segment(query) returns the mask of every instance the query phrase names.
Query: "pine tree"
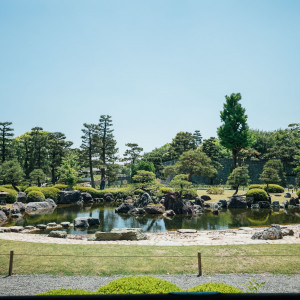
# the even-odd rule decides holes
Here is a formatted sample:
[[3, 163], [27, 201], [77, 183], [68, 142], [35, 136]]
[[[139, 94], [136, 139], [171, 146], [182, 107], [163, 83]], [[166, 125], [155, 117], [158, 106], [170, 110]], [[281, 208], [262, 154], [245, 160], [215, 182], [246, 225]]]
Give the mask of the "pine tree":
[[12, 125], [12, 122], [1, 122], [0, 125], [0, 148], [2, 164], [7, 158], [10, 144], [12, 140], [13, 134], [14, 129], [8, 126]]
[[140, 154], [143, 150], [143, 148], [138, 146], [138, 144], [136, 143], [128, 143], [124, 146], [127, 146], [129, 149], [126, 150], [123, 156], [124, 156], [123, 161], [128, 162], [127, 165], [134, 165], [138, 159], [142, 157], [142, 155]]

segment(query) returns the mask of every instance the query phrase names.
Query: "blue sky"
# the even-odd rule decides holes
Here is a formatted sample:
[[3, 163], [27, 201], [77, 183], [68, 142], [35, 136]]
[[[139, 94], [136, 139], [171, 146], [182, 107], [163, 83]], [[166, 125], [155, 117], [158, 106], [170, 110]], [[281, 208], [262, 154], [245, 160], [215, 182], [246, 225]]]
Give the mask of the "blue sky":
[[177, 132], [200, 130], [204, 138], [215, 136], [226, 95], [238, 92], [242, 94], [241, 104], [245, 107], [250, 128], [264, 130], [274, 130], [287, 127], [290, 123], [299, 122], [300, 52], [300, 1], [284, 0], [250, 0], [210, 0], [206, 1], [172, 0], [109, 0], [105, 1], [77, 0], [0, 0], [0, 82], [1, 122], [12, 121], [16, 137], [38, 125], [49, 131], [61, 131], [78, 147], [81, 142], [82, 123], [97, 123], [100, 115], [107, 114], [112, 116], [117, 144], [122, 156], [127, 142], [136, 142], [148, 152], [171, 141]]

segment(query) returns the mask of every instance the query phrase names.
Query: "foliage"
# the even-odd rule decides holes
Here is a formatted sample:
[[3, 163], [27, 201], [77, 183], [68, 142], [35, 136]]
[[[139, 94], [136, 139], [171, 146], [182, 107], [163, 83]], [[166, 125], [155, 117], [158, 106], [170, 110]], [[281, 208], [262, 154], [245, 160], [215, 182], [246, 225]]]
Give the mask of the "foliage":
[[180, 131], [180, 132], [176, 134], [175, 139], [174, 137], [170, 145], [170, 149], [172, 156], [172, 158], [178, 158], [185, 152], [190, 150], [194, 150], [197, 148], [195, 136], [192, 134], [193, 133]]
[[265, 282], [258, 283], [253, 277], [252, 279], [248, 281], [248, 284], [244, 283], [243, 282], [243, 286], [245, 286], [247, 294], [248, 293], [257, 293], [258, 289], [264, 285], [265, 285]]
[[0, 151], [1, 161], [2, 163], [7, 160], [10, 154], [12, 143], [12, 138], [14, 134], [13, 133], [14, 129], [9, 126], [12, 125], [12, 122], [0, 122]]
[[32, 191], [28, 193], [27, 198], [27, 202], [41, 202], [45, 200], [45, 197], [43, 193], [39, 191]]
[[205, 191], [209, 194], [217, 195], [221, 195], [224, 194], [224, 189], [215, 187], [212, 187], [208, 189]]
[[17, 185], [21, 183], [24, 178], [24, 173], [20, 165], [17, 160], [13, 160], [9, 161], [5, 161], [0, 167], [0, 180], [5, 184], [10, 183], [16, 189], [17, 189]]
[[269, 192], [269, 184], [272, 183], [278, 183], [280, 180], [280, 176], [279, 178], [278, 172], [277, 170], [271, 167], [266, 167], [266, 164], [263, 169], [263, 171], [260, 176], [259, 179], [267, 184], [266, 190], [268, 194]]
[[149, 276], [130, 276], [127, 277], [116, 279], [112, 281], [106, 285], [101, 287], [97, 290], [96, 294], [166, 294], [172, 292], [182, 292], [183, 290], [174, 284], [162, 279], [157, 278]]
[[[286, 185], [286, 175], [284, 171], [284, 167], [282, 163], [279, 159], [271, 159], [267, 161], [264, 166], [264, 169], [269, 168], [273, 170], [275, 170], [275, 172], [272, 172], [277, 174], [277, 176], [273, 175], [273, 177], [270, 173], [271, 176], [266, 176], [270, 178], [270, 179], [275, 176], [276, 178], [275, 177], [272, 181], [274, 182], [268, 182], [271, 183], [278, 183], [284, 186]], [[262, 181], [264, 181], [263, 179]], [[280, 178], [277, 178], [278, 177]]]
[[247, 116], [244, 109], [239, 102], [241, 99], [241, 94], [239, 93], [235, 94], [233, 93], [229, 96], [225, 95], [226, 101], [223, 107], [223, 111], [221, 111], [220, 116], [222, 124], [217, 130], [218, 136], [222, 145], [228, 149], [232, 150], [233, 162], [233, 168], [237, 167], [236, 166], [237, 155], [242, 148], [246, 148], [251, 144], [252, 140], [247, 123]]
[[26, 188], [24, 192], [27, 194], [32, 191], [41, 191], [41, 188], [36, 186], [31, 186], [27, 188], [27, 190]]
[[256, 188], [248, 190], [247, 194], [246, 192], [246, 197], [253, 197], [254, 201], [268, 201], [268, 196], [265, 190], [261, 189], [257, 189]]
[[222, 155], [221, 151], [222, 147], [219, 142], [215, 137], [210, 137], [210, 138], [203, 141], [202, 147], [202, 151], [211, 159], [212, 163], [213, 166], [217, 169], [221, 169], [222, 167], [222, 166], [219, 161]]
[[92, 292], [79, 289], [67, 289], [61, 288], [63, 289], [54, 290], [50, 290], [50, 291], [38, 294], [36, 295], [41, 296], [49, 296], [70, 295], [94, 295], [95, 293], [96, 292]]
[[300, 198], [300, 188], [296, 193], [299, 198]]
[[17, 198], [17, 193], [14, 189], [8, 188], [6, 188], [2, 186], [0, 186], [0, 191], [3, 191], [8, 193], [8, 195], [6, 197], [6, 202], [8, 203], [12, 203], [16, 202]]
[[147, 171], [143, 170], [138, 170], [136, 176], [135, 174], [132, 178], [134, 182], [140, 183], [144, 183], [153, 182], [155, 179], [155, 174], [152, 172]]
[[250, 178], [248, 171], [248, 165], [245, 165], [240, 167], [235, 168], [229, 176], [227, 182], [227, 184], [232, 185], [236, 188], [235, 195], [238, 191], [239, 186], [246, 186], [249, 184]]
[[243, 291], [230, 285], [223, 283], [214, 283], [208, 282], [210, 283], [201, 284], [192, 288], [187, 291], [190, 292], [211, 292], [230, 293], [243, 293]]
[[[269, 192], [272, 193], [282, 193], [284, 192], [284, 188], [282, 186], [274, 184], [269, 184]], [[266, 190], [267, 186], [268, 185], [262, 184], [260, 185], [256, 184], [255, 185], [251, 185], [248, 187], [250, 191], [250, 189], [252, 189], [257, 188], [255, 189], [259, 188], [257, 189], [262, 189]]]
[[198, 147], [202, 142], [202, 136], [200, 132], [200, 130], [195, 130], [193, 134], [194, 138], [196, 142], [196, 146]]
[[165, 195], [170, 192], [173, 192], [173, 189], [168, 187], [160, 187], [158, 192], [158, 196], [161, 197]]
[[131, 170], [131, 177], [132, 177], [137, 174], [138, 171], [141, 170], [147, 171], [150, 172], [155, 173], [155, 168], [153, 162], [142, 160], [140, 161], [138, 161], [137, 164], [132, 165], [130, 166]]
[[173, 187], [176, 192], [180, 192], [183, 197], [186, 198], [194, 198], [198, 195], [197, 194], [196, 190], [192, 188], [192, 183], [188, 181], [188, 175], [186, 174], [178, 174], [170, 181], [169, 186]]
[[59, 196], [60, 190], [54, 187], [43, 187], [42, 186], [41, 191], [44, 195], [46, 199], [50, 198], [51, 199], [56, 200], [54, 201], [58, 200]]
[[32, 182], [38, 185], [39, 186], [46, 181], [46, 175], [43, 171], [42, 169], [34, 169], [29, 175], [29, 176], [31, 180], [31, 182]]
[[127, 162], [127, 165], [134, 165], [138, 159], [139, 159], [142, 157], [140, 153], [143, 151], [143, 148], [138, 146], [138, 144], [136, 143], [128, 143], [124, 146], [126, 146], [130, 149], [126, 149], [126, 150], [123, 156], [124, 157], [123, 160], [125, 162]]
[[70, 187], [74, 186], [79, 179], [79, 175], [78, 171], [79, 167], [78, 162], [78, 156], [74, 153], [70, 152], [63, 158], [61, 168], [60, 166], [59, 171], [60, 177], [58, 182], [66, 184]]
[[59, 189], [59, 190], [63, 190], [68, 187], [68, 185], [62, 184], [56, 184], [52, 187]]

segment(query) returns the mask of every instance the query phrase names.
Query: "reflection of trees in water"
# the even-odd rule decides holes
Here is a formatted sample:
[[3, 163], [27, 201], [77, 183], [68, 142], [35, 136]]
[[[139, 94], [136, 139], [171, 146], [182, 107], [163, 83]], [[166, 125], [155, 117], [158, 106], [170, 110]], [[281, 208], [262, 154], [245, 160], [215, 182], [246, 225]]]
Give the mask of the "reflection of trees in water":
[[229, 228], [236, 227], [240, 227], [247, 226], [249, 225], [248, 216], [248, 209], [228, 209], [228, 211], [231, 217], [231, 222], [227, 224]]

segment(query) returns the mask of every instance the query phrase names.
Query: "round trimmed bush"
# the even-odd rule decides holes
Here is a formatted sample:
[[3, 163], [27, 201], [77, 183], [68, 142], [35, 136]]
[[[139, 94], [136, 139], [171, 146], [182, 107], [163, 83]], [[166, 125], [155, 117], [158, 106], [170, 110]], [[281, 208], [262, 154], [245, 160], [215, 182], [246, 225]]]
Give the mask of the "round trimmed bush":
[[246, 194], [246, 197], [253, 197], [254, 201], [268, 201], [268, 196], [265, 190], [256, 188], [252, 188], [254, 189], [250, 189]]
[[62, 190], [68, 187], [68, 185], [62, 184], [56, 184], [52, 187], [59, 189], [60, 190]]
[[[282, 193], [284, 192], [284, 188], [282, 186], [275, 184], [269, 184], [268, 191], [269, 189], [269, 193]], [[267, 188], [267, 185], [264, 185], [264, 190], [268, 189]]]
[[252, 184], [254, 185], [249, 185], [248, 189], [250, 190], [251, 189], [255, 189], [253, 188], [258, 189], [263, 189], [263, 185], [261, 184]]
[[186, 199], [193, 199], [197, 197], [198, 195], [196, 190], [194, 189], [185, 189], [184, 191], [183, 189], [182, 196]]
[[296, 193], [299, 198], [300, 196], [300, 189], [298, 189], [298, 191]]
[[58, 200], [59, 195], [60, 191], [59, 189], [52, 187], [44, 187], [40, 189], [42, 190], [41, 191], [44, 195], [46, 199], [49, 198], [55, 200], [55, 201]]
[[243, 293], [243, 291], [237, 288], [227, 284], [223, 283], [214, 283], [208, 282], [210, 283], [201, 284], [194, 287], [188, 290], [188, 292], [211, 292], [230, 293]]
[[31, 186], [27, 188], [24, 192], [27, 194], [31, 192], [32, 191], [37, 191], [41, 192], [41, 188], [36, 186]]
[[224, 189], [215, 187], [212, 187], [208, 189], [207, 188], [206, 193], [214, 195], [220, 195], [224, 194]]
[[14, 189], [6, 188], [2, 186], [0, 186], [0, 191], [3, 191], [8, 193], [7, 197], [6, 198], [6, 203], [12, 203], [16, 202], [17, 198], [17, 193]]
[[27, 195], [27, 202], [41, 202], [45, 200], [45, 197], [43, 193], [39, 191], [34, 191], [34, 190], [30, 192]]
[[183, 292], [183, 290], [176, 285], [165, 280], [149, 276], [131, 276], [117, 279], [112, 281], [105, 286], [101, 287], [97, 290], [96, 294], [164, 294], [172, 292]]
[[39, 294], [36, 294], [42, 296], [60, 295], [92, 295], [96, 293], [92, 292], [91, 292], [79, 289], [67, 289], [61, 288], [63, 289], [55, 290], [50, 290], [50, 291]]
[[158, 192], [158, 196], [161, 197], [165, 195], [170, 192], [173, 192], [173, 189], [168, 187], [161, 187]]

